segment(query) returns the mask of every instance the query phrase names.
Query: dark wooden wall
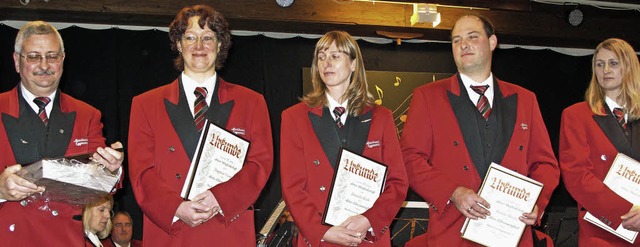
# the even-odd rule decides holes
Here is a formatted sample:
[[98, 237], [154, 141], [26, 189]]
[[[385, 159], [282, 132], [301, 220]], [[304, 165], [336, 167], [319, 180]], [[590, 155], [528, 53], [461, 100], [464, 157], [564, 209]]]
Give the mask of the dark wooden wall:
[[[449, 33], [456, 19], [463, 15], [472, 13], [487, 16], [494, 21], [504, 43], [551, 46], [592, 48], [602, 40], [611, 37], [618, 37], [628, 40], [637, 47], [640, 41], [640, 34], [638, 24], [640, 20], [640, 12], [631, 10], [623, 11], [606, 10], [587, 6], [580, 6], [585, 15], [583, 24], [578, 27], [570, 26], [566, 20], [566, 11], [576, 9], [575, 5], [560, 5], [542, 4], [528, 0], [434, 0], [428, 2], [447, 6], [465, 6], [468, 8], [439, 7], [438, 11], [442, 14], [442, 23], [435, 28], [427, 24], [417, 24], [411, 27], [410, 20], [413, 10], [412, 4], [391, 4], [384, 1], [368, 2], [355, 2], [351, 0], [296, 0], [292, 6], [285, 8], [279, 7], [274, 0], [210, 0], [206, 1], [180, 0], [95, 0], [89, 1], [67, 0], [30, 0], [25, 6], [19, 2], [28, 0], [6, 0], [0, 2], [0, 20], [26, 20], [41, 19], [60, 22], [168, 26], [173, 17], [183, 6], [201, 3], [206, 3], [220, 10], [226, 17], [234, 30], [271, 31], [294, 33], [311, 33], [322, 34], [329, 30], [341, 29], [358, 36], [380, 37], [377, 32], [393, 33], [392, 36], [409, 36], [427, 40], [449, 40]], [[598, 2], [618, 2], [637, 5], [637, 0], [610, 0]], [[395, 2], [427, 2], [426, 0], [396, 0]]]

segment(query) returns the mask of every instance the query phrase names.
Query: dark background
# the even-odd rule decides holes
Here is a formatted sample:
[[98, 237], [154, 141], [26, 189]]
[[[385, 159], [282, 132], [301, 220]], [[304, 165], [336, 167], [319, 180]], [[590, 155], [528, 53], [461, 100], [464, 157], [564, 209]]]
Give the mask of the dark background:
[[[104, 133], [108, 143], [121, 141], [126, 148], [131, 100], [135, 96], [146, 91], [171, 82], [180, 74], [171, 64], [177, 53], [171, 51], [167, 33], [155, 30], [143, 31], [132, 31], [115, 28], [104, 30], [93, 30], [75, 27], [59, 30], [65, 43], [66, 55], [61, 85], [62, 91], [99, 109], [103, 113]], [[302, 94], [302, 68], [310, 66], [316, 40], [303, 38], [276, 39], [259, 35], [255, 36], [232, 36], [233, 44], [226, 63], [218, 73], [227, 81], [245, 86], [264, 95], [269, 109], [273, 131], [275, 155], [273, 174], [256, 204], [256, 228], [260, 228], [281, 196], [279, 184], [279, 157], [280, 112], [298, 102]], [[536, 93], [556, 155], [561, 112], [565, 107], [583, 100], [583, 95], [591, 75], [591, 56], [570, 56], [547, 50], [497, 49], [494, 54], [493, 73], [499, 78], [522, 86]], [[456, 69], [451, 53], [451, 45], [447, 43], [428, 43], [376, 44], [359, 40], [367, 70], [410, 72], [455, 73]], [[0, 91], [7, 91], [16, 86], [19, 81], [12, 58], [16, 29], [0, 23]], [[124, 182], [125, 188], [116, 194], [117, 208], [129, 211], [135, 219], [134, 238], [141, 238], [141, 212], [137, 206], [127, 177]], [[575, 204], [561, 184], [552, 199], [546, 212], [562, 212]]]

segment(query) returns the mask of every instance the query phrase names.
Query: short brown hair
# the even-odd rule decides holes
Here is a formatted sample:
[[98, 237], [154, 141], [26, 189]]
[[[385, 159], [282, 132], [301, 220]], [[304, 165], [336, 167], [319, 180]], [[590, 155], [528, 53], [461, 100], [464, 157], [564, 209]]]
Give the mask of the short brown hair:
[[[205, 5], [196, 5], [185, 7], [179, 11], [175, 18], [169, 26], [169, 37], [171, 41], [171, 49], [174, 51], [178, 51], [177, 46], [188, 27], [190, 17], [199, 16], [198, 24], [201, 28], [208, 27], [214, 32], [215, 32], [216, 38], [220, 44], [220, 49], [217, 55], [216, 62], [216, 69], [220, 69], [226, 60], [228, 55], [228, 51], [231, 46], [231, 36], [228, 24], [224, 17], [212, 7]], [[174, 61], [174, 65], [178, 70], [183, 71], [184, 69], [184, 61], [181, 54]]]

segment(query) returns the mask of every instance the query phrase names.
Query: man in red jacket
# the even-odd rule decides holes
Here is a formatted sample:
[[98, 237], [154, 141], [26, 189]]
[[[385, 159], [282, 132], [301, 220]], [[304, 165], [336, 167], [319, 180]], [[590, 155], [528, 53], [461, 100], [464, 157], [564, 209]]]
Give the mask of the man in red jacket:
[[110, 234], [110, 238], [103, 239], [102, 243], [104, 247], [142, 247], [142, 241], [132, 239], [133, 229], [133, 224], [132, 219], [128, 212], [124, 211], [118, 211], [113, 215], [111, 219], [113, 227]]
[[[414, 91], [401, 141], [410, 187], [429, 204], [429, 223], [426, 239], [429, 246], [474, 246], [478, 244], [461, 238], [460, 231], [466, 218], [483, 220], [491, 213], [490, 205], [477, 194], [489, 165], [494, 162], [543, 183], [544, 187], [532, 212], [524, 212], [518, 219], [530, 226], [538, 223], [555, 187], [559, 181], [559, 170], [535, 95], [522, 87], [496, 79], [491, 72], [492, 51], [497, 47], [497, 39], [492, 25], [487, 19], [476, 16], [464, 16], [457, 21], [452, 31], [452, 51], [459, 72], [452, 77], [424, 85]], [[531, 246], [534, 240], [531, 231], [528, 226], [520, 241], [520, 246]], [[484, 90], [475, 91], [474, 86]]]
[[[104, 149], [105, 139], [102, 135], [101, 115], [98, 110], [87, 104], [59, 91], [58, 87], [62, 73], [65, 54], [62, 38], [55, 28], [46, 22], [34, 21], [23, 26], [17, 34], [13, 56], [16, 70], [20, 75], [21, 82], [13, 90], [0, 94], [0, 166], [3, 170], [0, 176], [0, 238], [3, 246], [84, 246], [84, 237], [81, 216], [81, 207], [60, 202], [35, 199], [30, 197], [47, 189], [29, 182], [15, 174], [22, 169], [21, 164], [29, 164], [48, 157], [61, 157], [94, 152], [93, 159], [103, 164], [112, 171], [120, 170], [124, 154], [108, 147]], [[119, 142], [112, 145], [113, 148], [122, 146]]]

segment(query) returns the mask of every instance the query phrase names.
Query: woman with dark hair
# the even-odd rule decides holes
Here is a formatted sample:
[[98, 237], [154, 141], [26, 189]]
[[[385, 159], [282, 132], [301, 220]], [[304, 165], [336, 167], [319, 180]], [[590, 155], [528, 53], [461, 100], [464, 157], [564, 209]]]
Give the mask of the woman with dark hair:
[[[133, 99], [129, 130], [130, 176], [136, 199], [144, 214], [143, 244], [150, 246], [250, 246], [256, 244], [255, 236], [253, 204], [269, 177], [272, 168], [273, 152], [271, 130], [267, 107], [262, 95], [244, 87], [227, 82], [218, 75], [216, 70], [222, 67], [231, 44], [228, 24], [222, 15], [210, 6], [196, 5], [181, 10], [170, 25], [169, 35], [173, 49], [180, 54], [175, 61], [176, 68], [182, 71], [181, 75], [171, 83], [141, 94]], [[251, 145], [241, 170], [227, 181], [210, 188], [189, 201], [183, 200], [180, 195], [200, 136], [204, 127], [205, 119], [249, 141]]]
[[[283, 197], [299, 230], [298, 246], [391, 246], [389, 229], [390, 225], [406, 196], [408, 184], [395, 125], [391, 111], [375, 104], [368, 89], [362, 55], [357, 43], [348, 33], [340, 31], [332, 31], [327, 33], [317, 42], [311, 67], [313, 91], [303, 97], [301, 102], [282, 112], [281, 140], [281, 174]], [[388, 166], [386, 181], [382, 193], [370, 209], [361, 214], [351, 216], [339, 225], [331, 226], [322, 224], [323, 215], [331, 186], [340, 148], [346, 148], [358, 154]]]
[[[573, 105], [563, 110], [560, 133], [559, 158], [563, 181], [568, 191], [578, 203], [579, 239], [579, 246], [626, 246], [630, 244], [624, 240], [585, 220], [584, 216], [588, 212], [615, 230], [620, 227], [636, 232], [640, 230], [640, 205], [634, 205], [612, 191], [603, 182], [617, 154], [622, 153], [640, 162], [640, 80], [640, 65], [636, 53], [628, 43], [620, 39], [610, 38], [597, 45], [592, 62], [592, 77], [585, 95], [585, 101]], [[640, 246], [640, 241], [636, 240], [635, 246]]]

